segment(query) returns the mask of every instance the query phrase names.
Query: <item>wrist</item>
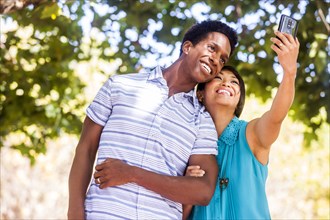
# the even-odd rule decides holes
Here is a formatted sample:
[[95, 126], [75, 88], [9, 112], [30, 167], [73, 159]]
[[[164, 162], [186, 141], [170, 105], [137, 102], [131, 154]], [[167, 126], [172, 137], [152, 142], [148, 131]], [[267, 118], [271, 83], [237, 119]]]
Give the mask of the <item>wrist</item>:
[[295, 67], [290, 68], [282, 69], [284, 70], [284, 74], [289, 76], [296, 77], [297, 72], [297, 68]]
[[135, 183], [135, 184], [143, 186], [148, 179], [153, 177], [150, 175], [153, 173], [149, 171], [140, 167], [139, 167], [132, 165], [127, 164], [127, 167], [124, 169], [126, 173], [125, 174], [127, 182]]
[[139, 180], [139, 178], [140, 172], [139, 172], [141, 169], [137, 167], [133, 166], [129, 166], [129, 182], [132, 182], [138, 184]]
[[297, 75], [297, 71], [285, 71], [284, 74], [283, 79], [285, 79], [291, 81], [295, 81]]
[[72, 207], [71, 205], [68, 209], [67, 216], [68, 220], [75, 219], [83, 219], [81, 220], [85, 219], [84, 205], [80, 205], [82, 206]]

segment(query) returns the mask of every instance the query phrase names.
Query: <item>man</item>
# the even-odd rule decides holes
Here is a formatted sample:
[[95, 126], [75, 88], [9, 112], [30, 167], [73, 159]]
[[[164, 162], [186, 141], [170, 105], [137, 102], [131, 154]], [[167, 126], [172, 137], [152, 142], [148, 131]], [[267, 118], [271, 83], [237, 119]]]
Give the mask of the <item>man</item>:
[[[217, 150], [216, 142], [217, 138], [215, 127], [210, 116], [199, 103], [194, 92], [194, 88], [197, 83], [206, 82], [214, 78], [228, 60], [237, 43], [237, 36], [235, 31], [224, 23], [217, 21], [205, 21], [191, 27], [186, 33], [182, 42], [180, 57], [172, 65], [165, 69], [157, 67], [150, 73], [118, 75], [111, 77], [100, 90], [87, 110], [87, 114], [72, 166], [69, 179], [69, 202], [68, 219], [141, 219], [180, 219], [182, 215], [181, 203], [207, 205], [213, 194], [217, 175], [217, 167], [215, 157]], [[183, 177], [187, 164], [199, 164], [206, 173], [202, 178]], [[92, 181], [86, 196], [86, 193], [90, 180], [97, 151], [98, 151], [97, 164], [101, 164], [95, 181]], [[115, 158], [120, 160], [109, 160], [103, 163], [108, 158]]]

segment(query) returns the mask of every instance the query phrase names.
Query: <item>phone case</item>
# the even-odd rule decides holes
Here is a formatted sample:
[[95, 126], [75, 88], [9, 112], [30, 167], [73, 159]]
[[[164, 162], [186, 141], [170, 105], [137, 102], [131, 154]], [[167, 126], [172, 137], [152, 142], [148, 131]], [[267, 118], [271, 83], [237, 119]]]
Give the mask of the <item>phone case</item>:
[[298, 25], [299, 21], [289, 16], [285, 15], [281, 15], [278, 31], [290, 34], [294, 37], [296, 37], [297, 29], [298, 29]]

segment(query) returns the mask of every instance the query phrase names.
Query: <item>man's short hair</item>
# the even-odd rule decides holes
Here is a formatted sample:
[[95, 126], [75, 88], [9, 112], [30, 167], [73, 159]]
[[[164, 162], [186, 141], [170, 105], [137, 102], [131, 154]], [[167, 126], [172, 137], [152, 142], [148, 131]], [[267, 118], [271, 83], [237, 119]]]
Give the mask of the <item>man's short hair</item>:
[[217, 32], [223, 34], [228, 38], [230, 43], [231, 49], [230, 55], [232, 55], [237, 45], [237, 34], [235, 30], [226, 24], [220, 21], [214, 20], [206, 20], [204, 21], [196, 24], [189, 28], [189, 30], [185, 33], [180, 50], [180, 56], [182, 53], [182, 46], [185, 41], [190, 41], [194, 45], [198, 44], [201, 41], [206, 38], [209, 33], [212, 32]]

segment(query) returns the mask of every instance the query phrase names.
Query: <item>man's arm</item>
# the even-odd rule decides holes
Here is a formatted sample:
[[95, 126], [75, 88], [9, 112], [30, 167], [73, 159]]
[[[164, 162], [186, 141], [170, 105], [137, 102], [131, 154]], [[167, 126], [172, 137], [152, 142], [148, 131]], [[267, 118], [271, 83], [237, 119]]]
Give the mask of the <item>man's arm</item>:
[[86, 117], [79, 142], [77, 146], [76, 151], [70, 173], [69, 178], [69, 200], [68, 215], [68, 219], [85, 219], [84, 208], [84, 202], [87, 189], [92, 175], [95, 158], [98, 147], [100, 135], [103, 127], [95, 123], [90, 119]]
[[203, 177], [181, 176], [167, 176], [156, 173], [137, 167], [129, 165], [117, 159], [108, 159], [103, 163], [96, 166], [97, 171], [94, 175], [95, 180], [99, 178], [100, 183], [100, 188], [104, 188], [132, 182], [151, 190], [169, 199], [183, 204], [206, 205], [209, 203], [213, 195], [215, 188], [218, 171], [217, 163], [214, 155], [191, 155], [189, 161], [190, 165], [198, 164], [205, 173]]

